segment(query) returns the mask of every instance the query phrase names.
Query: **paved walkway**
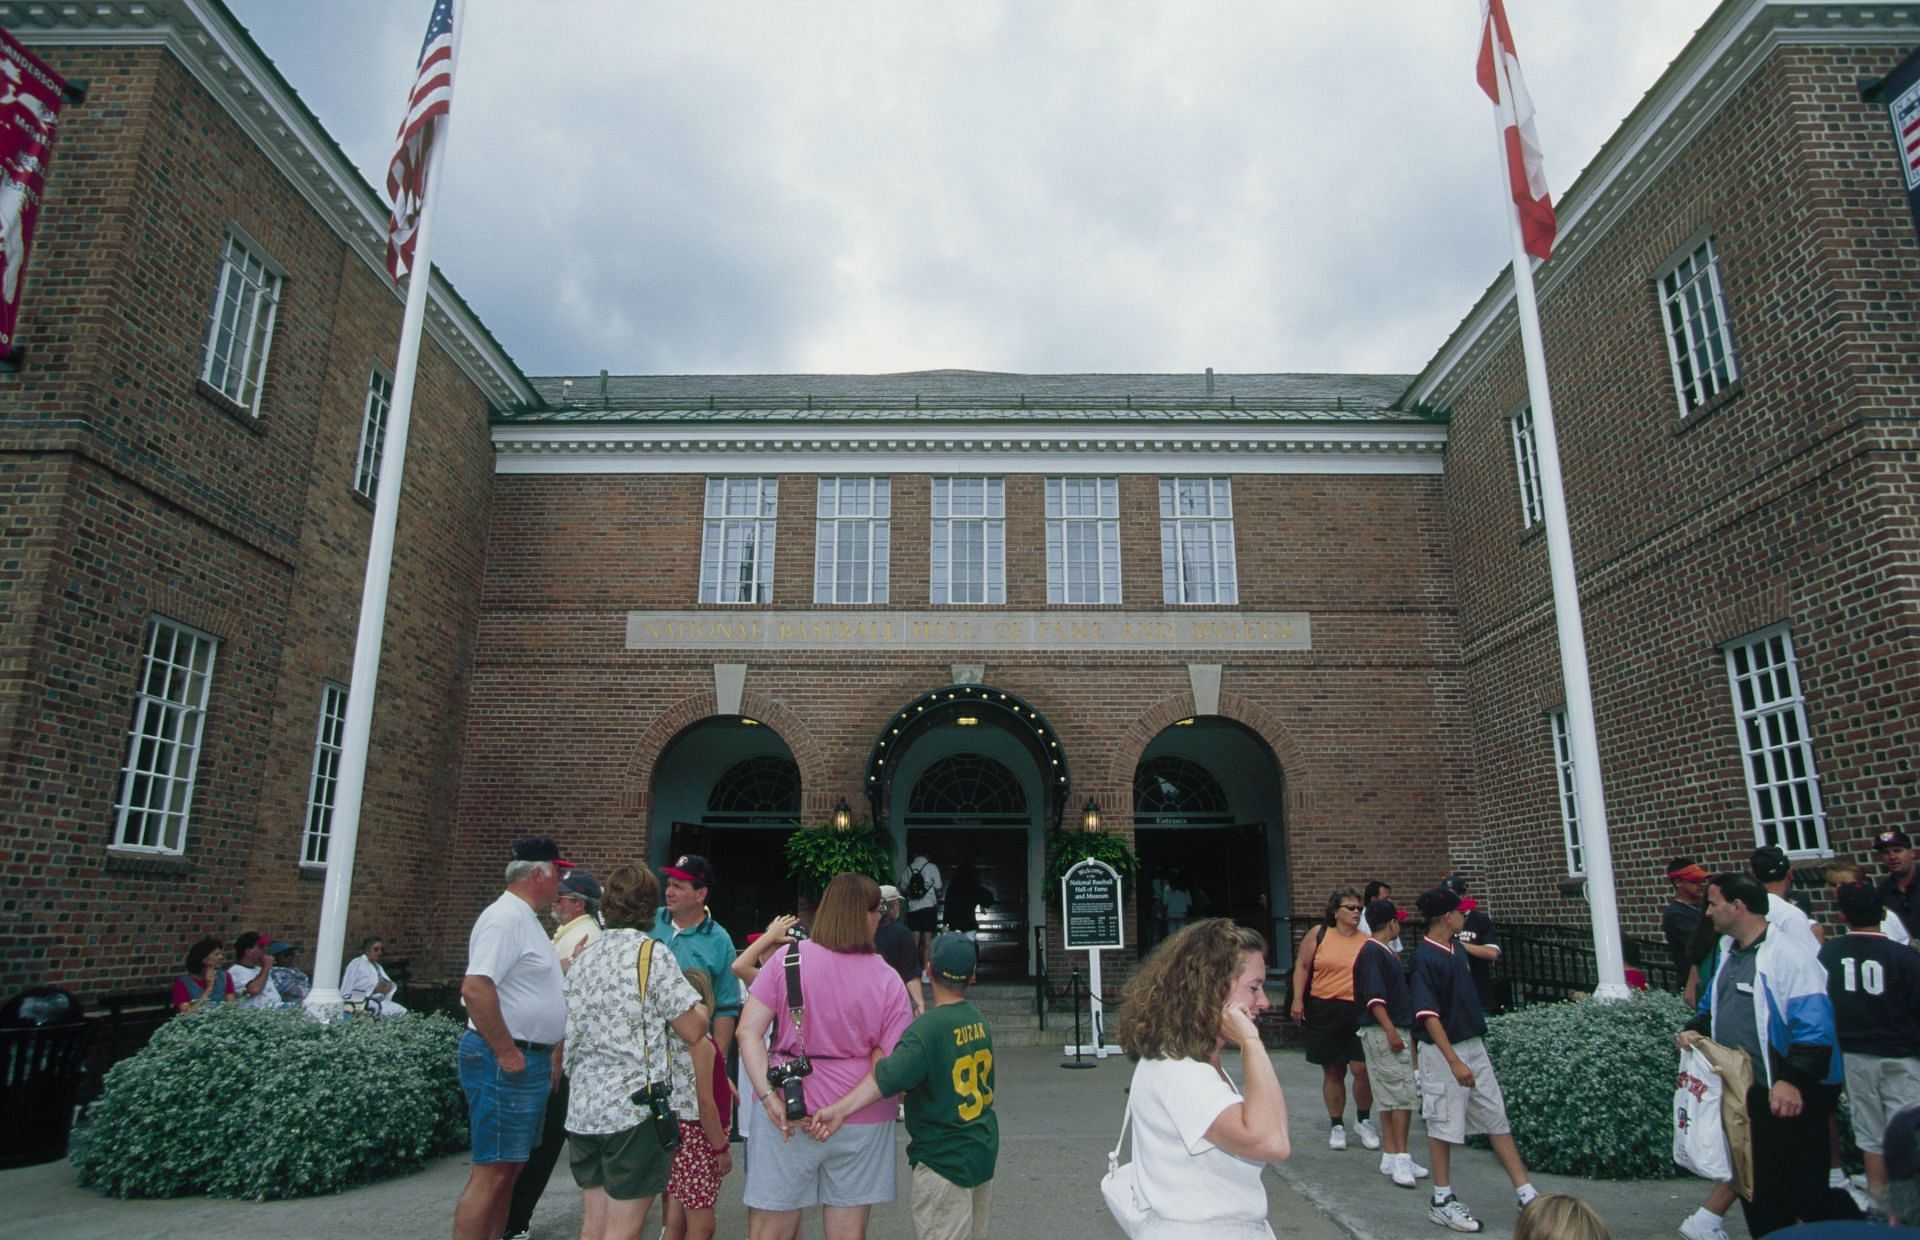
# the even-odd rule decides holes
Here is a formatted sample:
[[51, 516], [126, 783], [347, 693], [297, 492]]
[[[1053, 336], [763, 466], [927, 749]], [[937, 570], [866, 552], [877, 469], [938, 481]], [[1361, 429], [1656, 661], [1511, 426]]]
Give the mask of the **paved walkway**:
[[[280, 1240], [342, 1236], [443, 1236], [449, 1229], [453, 1203], [466, 1177], [465, 1159], [454, 1156], [410, 1176], [333, 1197], [261, 1203], [192, 1198], [161, 1201], [120, 1201], [76, 1188], [67, 1163], [0, 1172], [0, 1236], [273, 1237]], [[1002, 1122], [1002, 1143], [994, 1204], [994, 1235], [1015, 1240], [1114, 1236], [1096, 1186], [1121, 1117], [1131, 1065], [1117, 1057], [1086, 1070], [1062, 1070], [1056, 1050], [1008, 1047], [999, 1058], [996, 1107]], [[1378, 1156], [1358, 1147], [1337, 1153], [1327, 1149], [1317, 1071], [1292, 1051], [1275, 1055], [1293, 1118], [1296, 1155], [1267, 1178], [1270, 1217], [1277, 1235], [1305, 1240], [1396, 1240], [1447, 1235], [1425, 1220], [1424, 1193], [1396, 1188], [1376, 1171]], [[1580, 1192], [1607, 1216], [1618, 1238], [1670, 1236], [1705, 1193], [1697, 1181], [1627, 1185], [1539, 1176], [1539, 1186]], [[1490, 1153], [1464, 1150], [1455, 1160], [1457, 1192], [1488, 1221], [1488, 1235], [1507, 1235], [1513, 1220], [1511, 1192]], [[562, 1162], [535, 1217], [535, 1235], [550, 1240], [577, 1235], [581, 1205]], [[905, 1198], [874, 1210], [869, 1233], [877, 1238], [912, 1235]], [[745, 1236], [745, 1215], [735, 1177], [730, 1177], [720, 1207], [719, 1236]], [[907, 1183], [902, 1133], [899, 1183]], [[817, 1211], [806, 1234], [818, 1236]], [[1736, 1216], [1729, 1230], [1743, 1238]], [[1415, 1145], [1424, 1144], [1416, 1123]]]

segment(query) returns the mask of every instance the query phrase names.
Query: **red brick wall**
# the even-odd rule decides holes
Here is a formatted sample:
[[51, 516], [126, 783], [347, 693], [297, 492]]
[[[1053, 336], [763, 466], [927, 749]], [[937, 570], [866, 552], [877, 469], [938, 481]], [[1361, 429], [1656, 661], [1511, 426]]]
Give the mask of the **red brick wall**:
[[[0, 378], [0, 528], [11, 543], [0, 574], [0, 830], [10, 845], [0, 935], [0, 994], [26, 982], [55, 979], [86, 994], [167, 985], [191, 939], [259, 926], [298, 943], [311, 963], [320, 884], [302, 879], [297, 863], [322, 679], [347, 680], [371, 513], [350, 495], [369, 364], [392, 364], [401, 306], [379, 277], [337, 236], [170, 55], [157, 49], [44, 48], [39, 53], [61, 73], [90, 81], [88, 102], [64, 115], [20, 325], [26, 369]], [[492, 477], [483, 399], [450, 361], [429, 344], [417, 394], [351, 935], [379, 925], [395, 932], [395, 955], [421, 950], [441, 872]], [[221, 638], [184, 858], [138, 860], [108, 854], [144, 633], [154, 614], [193, 624]], [[195, 384], [228, 221], [239, 223], [286, 272], [258, 422], [197, 391]]]
[[[714, 712], [712, 663], [748, 662], [745, 711], [778, 730], [797, 755], [808, 805], [822, 811], [841, 795], [858, 805], [871, 745], [894, 709], [950, 681], [952, 664], [982, 661], [975, 653], [909, 653], [885, 659], [819, 651], [767, 657], [709, 650], [640, 655], [624, 649], [627, 611], [696, 607], [704, 478], [675, 476], [509, 476], [497, 478], [455, 851], [461, 857], [441, 935], [449, 957], [462, 950], [470, 918], [498, 890], [498, 863], [512, 839], [536, 830], [559, 834], [571, 855], [595, 868], [646, 857], [650, 782], [657, 756], [682, 728]], [[1312, 612], [1312, 652], [1192, 656], [1192, 662], [1224, 662], [1222, 712], [1245, 723], [1274, 749], [1285, 779], [1294, 900], [1314, 909], [1333, 883], [1383, 876], [1406, 888], [1436, 878], [1470, 846], [1464, 834], [1474, 820], [1467, 721], [1440, 480], [1432, 477], [1239, 477], [1233, 481], [1242, 608]], [[1142, 749], [1163, 728], [1195, 712], [1185, 656], [1089, 653], [986, 655], [986, 682], [1024, 697], [1057, 729], [1073, 778], [1068, 817], [1091, 794], [1102, 802], [1110, 829], [1131, 833], [1131, 774]], [[929, 477], [892, 475], [892, 609], [927, 609]], [[1124, 609], [1161, 608], [1157, 481], [1149, 476], [1121, 478]], [[1042, 477], [1006, 476], [1009, 608], [1045, 608]], [[781, 609], [812, 606], [815, 477], [781, 476], [774, 600]]]
[[[1622, 917], [1631, 931], [1651, 934], [1666, 896], [1660, 872], [1669, 855], [1698, 854], [1711, 868], [1741, 864], [1755, 843], [1720, 643], [1775, 623], [1791, 625], [1833, 849], [1857, 857], [1877, 828], [1910, 824], [1920, 802], [1905, 755], [1917, 740], [1912, 712], [1902, 709], [1920, 672], [1916, 625], [1914, 313], [1920, 253], [1889, 148], [1885, 111], [1859, 101], [1858, 81], [1882, 75], [1899, 57], [1889, 49], [1789, 48], [1777, 54], [1544, 299], [1542, 315], [1581, 583]], [[1516, 342], [1474, 380], [1453, 406], [1447, 489], [1469, 682], [1486, 859], [1499, 914], [1578, 922], [1586, 906], [1561, 899], [1550, 880], [1565, 871], [1545, 709], [1562, 701], [1543, 537], [1521, 533], [1506, 417], [1526, 396]], [[1673, 254], [1703, 226], [1712, 226], [1742, 375], [1736, 391], [1682, 421], [1674, 394], [1653, 279]]]

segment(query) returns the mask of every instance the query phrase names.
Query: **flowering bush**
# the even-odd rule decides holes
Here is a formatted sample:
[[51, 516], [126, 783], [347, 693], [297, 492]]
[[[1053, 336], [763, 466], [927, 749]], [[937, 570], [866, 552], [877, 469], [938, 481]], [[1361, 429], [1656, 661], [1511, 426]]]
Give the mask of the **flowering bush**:
[[1674, 1095], [1679, 1056], [1674, 1039], [1690, 1015], [1680, 997], [1664, 992], [1641, 992], [1629, 1001], [1606, 1003], [1590, 999], [1529, 1006], [1490, 1021], [1486, 1043], [1503, 1092], [1516, 1143], [1530, 1170], [1595, 1178], [1632, 1180], [1671, 1177], [1678, 1173], [1671, 1160]]
[[335, 1192], [414, 1169], [429, 1158], [467, 1146], [466, 1104], [457, 1079], [456, 1052], [460, 1028], [442, 1016], [321, 1023], [298, 1011], [245, 1009], [228, 1005], [167, 1022], [142, 1051], [112, 1068], [86, 1125], [76, 1136], [73, 1158], [81, 1184], [120, 1197], [167, 1197], [196, 1194], [257, 1199], [288, 1198]]

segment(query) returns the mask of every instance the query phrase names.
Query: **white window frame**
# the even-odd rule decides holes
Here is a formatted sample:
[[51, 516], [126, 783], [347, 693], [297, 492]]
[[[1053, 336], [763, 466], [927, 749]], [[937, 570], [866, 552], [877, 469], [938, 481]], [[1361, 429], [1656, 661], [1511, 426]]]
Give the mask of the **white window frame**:
[[1523, 529], [1530, 529], [1544, 521], [1544, 503], [1533, 414], [1530, 404], [1524, 404], [1508, 418], [1508, 422], [1515, 460]]
[[[948, 476], [932, 478], [929, 591], [931, 602], [936, 605], [1004, 605], [1006, 601], [1004, 480], [998, 477]], [[981, 570], [977, 581], [962, 576], [975, 563]], [[955, 550], [962, 549], [970, 554], [963, 560], [956, 560]]]
[[1045, 480], [1045, 503], [1048, 603], [1053, 604], [1118, 604], [1122, 601], [1117, 482], [1116, 477], [1050, 477]]
[[1735, 383], [1740, 376], [1711, 232], [1698, 233], [1658, 274], [1656, 285], [1675, 392], [1683, 419]]
[[[1164, 477], [1159, 480], [1163, 590], [1163, 603], [1170, 605], [1237, 605], [1237, 571], [1234, 542], [1231, 478], [1222, 477]], [[1196, 534], [1207, 551], [1208, 564], [1200, 565], [1192, 552], [1190, 536]], [[1210, 580], [1201, 581], [1200, 573], [1208, 573]]]
[[246, 233], [233, 226], [228, 232], [212, 307], [199, 378], [257, 419], [277, 309], [285, 274]]
[[384, 457], [384, 442], [393, 393], [393, 378], [377, 365], [370, 369], [366, 395], [363, 408], [362, 432], [356, 459], [356, 470], [353, 490], [371, 501], [377, 493], [380, 468]]
[[324, 868], [327, 864], [346, 716], [348, 687], [328, 680], [323, 685], [303, 829], [300, 865], [308, 867]]
[[890, 478], [863, 476], [824, 476], [818, 479], [814, 602], [818, 604], [886, 604], [890, 598]]
[[1756, 844], [1777, 844], [1791, 857], [1831, 857], [1805, 706], [1791, 635], [1786, 625], [1778, 625], [1749, 635], [1723, 646], [1742, 758], [1742, 771], [1754, 824]]
[[777, 510], [777, 478], [768, 477], [710, 477], [707, 481], [701, 563], [700, 602], [721, 605], [763, 605], [771, 603]]
[[184, 853], [208, 699], [219, 639], [183, 624], [156, 616], [149, 619], [125, 761], [122, 767], [112, 846], [116, 850], [167, 855]]
[[1557, 795], [1569, 876], [1585, 876], [1584, 845], [1580, 832], [1577, 793], [1569, 727], [1566, 709], [1562, 706], [1548, 711], [1549, 727], [1552, 739]]

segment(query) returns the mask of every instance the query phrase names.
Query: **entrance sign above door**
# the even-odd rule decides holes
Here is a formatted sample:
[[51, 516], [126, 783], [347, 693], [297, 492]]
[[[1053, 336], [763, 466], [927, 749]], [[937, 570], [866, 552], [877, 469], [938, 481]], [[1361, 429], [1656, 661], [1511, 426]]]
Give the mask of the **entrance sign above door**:
[[1123, 947], [1120, 877], [1113, 867], [1098, 859], [1088, 858], [1071, 867], [1062, 878], [1062, 895], [1064, 946], [1068, 949], [1117, 949]]
[[650, 611], [628, 613], [626, 646], [630, 651], [707, 650], [774, 652], [805, 650], [978, 652], [1148, 650], [1184, 653], [1203, 651], [1311, 651], [1311, 616], [1304, 612], [1191, 611], [1093, 612], [1049, 611], [919, 611], [838, 609], [831, 611]]

